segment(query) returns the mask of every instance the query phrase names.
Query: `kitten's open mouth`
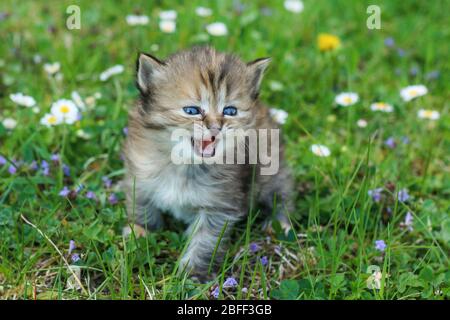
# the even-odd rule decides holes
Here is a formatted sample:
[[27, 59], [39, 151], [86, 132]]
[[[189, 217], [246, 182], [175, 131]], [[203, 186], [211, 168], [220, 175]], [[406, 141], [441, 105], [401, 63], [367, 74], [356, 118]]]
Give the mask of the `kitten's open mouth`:
[[206, 140], [198, 140], [191, 137], [191, 141], [194, 151], [198, 156], [208, 158], [208, 157], [212, 157], [216, 154], [215, 153], [216, 140], [214, 136], [210, 139]]

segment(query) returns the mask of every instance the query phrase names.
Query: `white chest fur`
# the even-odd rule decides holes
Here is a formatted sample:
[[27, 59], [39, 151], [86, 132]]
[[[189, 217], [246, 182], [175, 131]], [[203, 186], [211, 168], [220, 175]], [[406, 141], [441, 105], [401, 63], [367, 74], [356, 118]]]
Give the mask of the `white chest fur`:
[[210, 177], [201, 170], [183, 165], [174, 165], [165, 168], [156, 174], [150, 179], [145, 181], [145, 186], [141, 186], [146, 190], [147, 194], [151, 199], [153, 204], [163, 211], [169, 212], [178, 219], [189, 222], [193, 219], [198, 208], [210, 206], [213, 196], [218, 190], [214, 187]]

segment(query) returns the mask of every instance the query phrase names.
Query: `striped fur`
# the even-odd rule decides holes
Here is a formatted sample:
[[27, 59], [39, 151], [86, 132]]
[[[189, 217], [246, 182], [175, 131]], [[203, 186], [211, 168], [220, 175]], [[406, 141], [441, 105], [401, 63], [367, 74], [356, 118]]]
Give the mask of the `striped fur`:
[[[181, 261], [182, 269], [197, 275], [204, 275], [219, 237], [225, 231], [214, 262], [220, 261], [229, 232], [235, 223], [247, 215], [252, 181], [252, 166], [248, 164], [216, 164], [212, 165], [202, 164], [175, 165], [171, 160], [171, 134], [173, 130], [181, 128], [192, 131], [193, 126], [201, 128], [203, 136], [212, 135], [213, 128], [222, 132], [234, 129], [268, 129], [277, 127], [270, 117], [267, 109], [258, 99], [260, 82], [269, 59], [260, 59], [246, 64], [234, 55], [220, 53], [209, 47], [200, 47], [177, 53], [162, 61], [142, 53], [138, 60], [137, 83], [141, 96], [137, 106], [129, 113], [129, 132], [124, 148], [126, 168], [125, 190], [127, 194], [127, 208], [130, 222], [140, 225], [153, 230], [162, 226], [161, 213], [168, 213], [188, 224], [187, 234], [191, 241]], [[256, 176], [254, 190], [260, 203], [271, 213], [275, 194], [279, 203], [276, 209], [281, 220], [286, 226], [288, 222], [285, 214], [291, 210], [290, 194], [292, 189], [292, 183], [287, 168], [282, 164], [278, 174], [271, 176]], [[191, 105], [202, 107], [202, 115], [192, 117], [183, 113], [182, 108]], [[222, 116], [223, 107], [234, 105], [239, 113], [234, 117]], [[283, 154], [282, 148], [277, 151], [282, 160]]]

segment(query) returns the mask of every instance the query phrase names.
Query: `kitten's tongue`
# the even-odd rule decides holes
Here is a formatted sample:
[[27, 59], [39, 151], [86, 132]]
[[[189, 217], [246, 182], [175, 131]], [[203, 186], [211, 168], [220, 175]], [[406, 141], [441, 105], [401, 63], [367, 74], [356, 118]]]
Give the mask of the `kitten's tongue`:
[[215, 149], [214, 144], [212, 141], [208, 140], [202, 140], [201, 145], [202, 143], [202, 155], [205, 157], [210, 157], [214, 155]]

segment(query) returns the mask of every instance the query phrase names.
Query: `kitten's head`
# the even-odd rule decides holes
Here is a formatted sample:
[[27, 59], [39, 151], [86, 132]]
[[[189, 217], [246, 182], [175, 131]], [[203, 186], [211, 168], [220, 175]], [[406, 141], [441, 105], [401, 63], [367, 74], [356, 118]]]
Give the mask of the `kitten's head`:
[[163, 131], [170, 132], [176, 129], [186, 129], [189, 133], [188, 139], [189, 147], [193, 149], [198, 157], [212, 157], [224, 148], [224, 144], [221, 138], [229, 129], [249, 129], [255, 125], [257, 110], [257, 102], [260, 84], [264, 71], [270, 62], [269, 58], [259, 59], [248, 63], [244, 62], [234, 55], [220, 53], [209, 47], [199, 47], [188, 51], [184, 51], [170, 56], [166, 61], [161, 61], [156, 58], [146, 54], [140, 54], [137, 64], [137, 86], [141, 94], [140, 115], [145, 126]]

